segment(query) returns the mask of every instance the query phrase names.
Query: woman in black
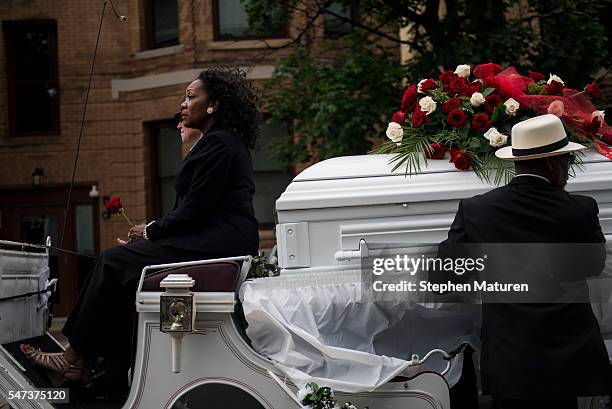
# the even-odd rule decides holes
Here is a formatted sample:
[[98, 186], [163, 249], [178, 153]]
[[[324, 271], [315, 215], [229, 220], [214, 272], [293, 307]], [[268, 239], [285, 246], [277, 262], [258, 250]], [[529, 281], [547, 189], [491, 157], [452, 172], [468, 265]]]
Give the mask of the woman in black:
[[181, 126], [200, 130], [202, 134], [179, 167], [175, 180], [176, 199], [174, 209], [166, 215], [150, 223], [132, 228], [128, 234], [129, 242], [119, 241], [120, 245], [101, 253], [62, 331], [70, 340], [70, 347], [62, 354], [50, 354], [39, 351], [28, 345], [22, 345], [22, 350], [34, 364], [63, 375], [67, 381], [88, 382], [92, 360], [101, 357], [111, 362], [129, 363], [131, 334], [133, 330], [135, 291], [142, 269], [147, 265], [244, 255], [256, 255], [258, 250], [258, 227], [252, 204], [254, 189], [251, 159], [249, 149], [253, 147], [258, 133], [257, 110], [257, 98], [244, 73], [236, 69], [213, 68], [204, 71], [187, 87], [180, 113]]

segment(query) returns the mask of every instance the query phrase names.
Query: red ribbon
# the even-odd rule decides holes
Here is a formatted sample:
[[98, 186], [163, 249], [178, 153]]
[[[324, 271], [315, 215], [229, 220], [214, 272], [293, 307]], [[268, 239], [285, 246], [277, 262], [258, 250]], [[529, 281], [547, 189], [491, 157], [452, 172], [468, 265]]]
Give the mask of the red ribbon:
[[595, 139], [594, 144], [596, 151], [605, 157], [610, 160], [612, 160], [612, 147], [606, 145], [602, 142]]
[[563, 88], [562, 95], [531, 95], [526, 93], [528, 87], [534, 80], [519, 74], [514, 67], [508, 67], [497, 75], [491, 76], [492, 67], [488, 66], [478, 71], [481, 76], [488, 76], [488, 81], [492, 78], [500, 93], [505, 98], [511, 98], [541, 114], [546, 114], [551, 103], [556, 100], [563, 102], [565, 108], [561, 120], [570, 128], [592, 140], [597, 151], [604, 156], [612, 160], [609, 147], [594, 138], [596, 133], [607, 141], [608, 135], [612, 132], [612, 128], [605, 121], [601, 121], [601, 125], [598, 130], [593, 131], [589, 125], [593, 122], [592, 113], [597, 109], [586, 96], [583, 92], [568, 88]]

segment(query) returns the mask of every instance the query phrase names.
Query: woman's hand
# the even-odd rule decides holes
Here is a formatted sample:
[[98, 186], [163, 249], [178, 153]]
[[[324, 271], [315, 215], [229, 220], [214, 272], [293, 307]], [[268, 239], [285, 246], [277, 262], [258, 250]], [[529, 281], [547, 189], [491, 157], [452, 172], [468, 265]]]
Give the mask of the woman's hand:
[[146, 226], [145, 224], [141, 224], [135, 226], [130, 229], [128, 233], [128, 237], [130, 242], [136, 241], [145, 239], [144, 238], [144, 231]]

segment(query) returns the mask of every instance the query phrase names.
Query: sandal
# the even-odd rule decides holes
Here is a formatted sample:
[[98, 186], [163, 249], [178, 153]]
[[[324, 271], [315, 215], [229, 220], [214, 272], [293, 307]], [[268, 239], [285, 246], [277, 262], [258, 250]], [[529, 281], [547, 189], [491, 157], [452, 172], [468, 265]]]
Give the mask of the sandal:
[[[33, 365], [44, 369], [50, 372], [59, 384], [63, 380], [71, 383], [76, 382], [80, 384], [87, 384], [90, 380], [90, 371], [84, 367], [74, 365], [67, 361], [62, 352], [56, 353], [52, 353], [42, 352], [39, 348], [35, 348], [27, 344], [20, 344], [20, 350], [24, 355]], [[60, 379], [57, 378], [59, 374]]]

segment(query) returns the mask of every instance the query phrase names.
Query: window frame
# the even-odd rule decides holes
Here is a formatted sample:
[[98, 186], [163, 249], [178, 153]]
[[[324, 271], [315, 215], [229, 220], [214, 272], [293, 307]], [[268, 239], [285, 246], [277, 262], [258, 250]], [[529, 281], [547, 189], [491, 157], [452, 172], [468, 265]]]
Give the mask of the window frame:
[[163, 48], [176, 46], [181, 44], [180, 39], [180, 20], [178, 0], [175, 0], [177, 11], [177, 30], [178, 35], [175, 42], [159, 45], [155, 44], [155, 26], [153, 13], [154, 9], [152, 4], [153, 0], [142, 0], [143, 25], [142, 28], [143, 36], [142, 47], [141, 45], [142, 51], [155, 50]]
[[[2, 22], [2, 28], [4, 37], [6, 66], [7, 101], [8, 109], [8, 137], [15, 137], [48, 136], [57, 136], [61, 135], [61, 97], [59, 83], [59, 53], [57, 24], [57, 20], [51, 19], [43, 19], [37, 20], [27, 19], [25, 20], [7, 20]], [[49, 54], [51, 75], [48, 81], [38, 80], [18, 81], [16, 78], [16, 63], [14, 57], [14, 33], [20, 28], [28, 26], [47, 26], [51, 35], [50, 40]], [[53, 84], [57, 90], [56, 107], [56, 126], [52, 129], [45, 131], [19, 131], [17, 127], [17, 111], [16, 100], [18, 84], [34, 84], [43, 82]]]
[[[360, 21], [360, 16], [358, 4], [355, 0], [350, 6], [350, 18], [353, 23]], [[323, 32], [323, 38], [330, 40], [335, 40], [347, 35], [351, 33], [350, 32], [332, 36], [326, 34], [325, 15], [323, 15], [323, 22], [322, 26]], [[351, 25], [351, 31], [354, 30], [354, 25]]]
[[288, 30], [289, 26], [288, 22], [284, 25], [283, 32], [276, 35], [262, 37], [257, 35], [243, 36], [232, 36], [222, 35], [220, 31], [220, 13], [219, 0], [212, 0], [213, 14], [213, 41], [239, 41], [252, 40], [275, 39], [281, 39], [288, 38]]

